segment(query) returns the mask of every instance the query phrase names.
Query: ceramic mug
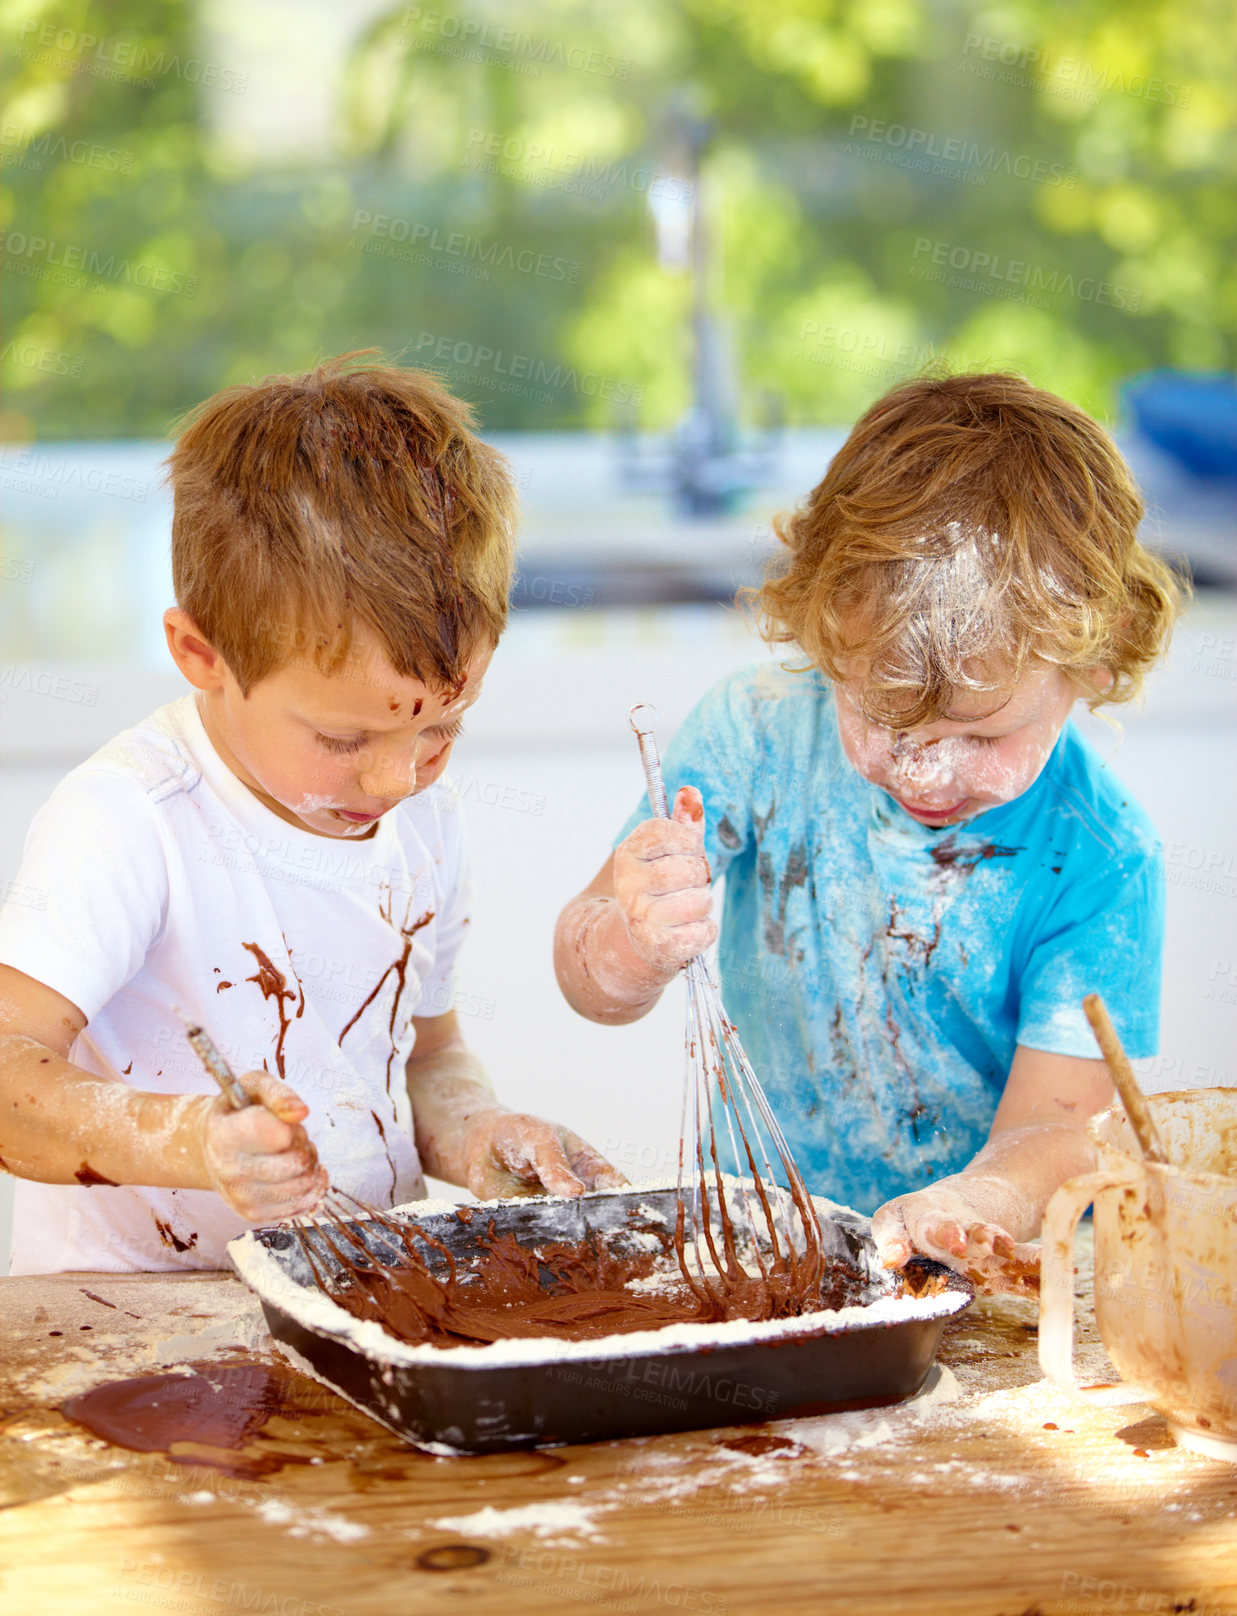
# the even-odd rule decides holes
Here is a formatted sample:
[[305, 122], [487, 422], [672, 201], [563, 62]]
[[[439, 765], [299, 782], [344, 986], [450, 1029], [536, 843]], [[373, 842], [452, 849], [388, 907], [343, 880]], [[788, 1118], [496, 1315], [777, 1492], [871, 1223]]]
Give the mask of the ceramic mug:
[[[1041, 1368], [1056, 1385], [1084, 1401], [1108, 1406], [1145, 1401], [1164, 1414], [1179, 1445], [1237, 1463], [1237, 1089], [1209, 1088], [1153, 1095], [1147, 1100], [1170, 1161], [1167, 1165], [1146, 1162], [1120, 1104], [1092, 1118], [1087, 1126], [1098, 1152], [1098, 1171], [1067, 1181], [1051, 1198], [1043, 1225], [1039, 1350]], [[1080, 1215], [1094, 1201], [1095, 1313], [1102, 1342], [1123, 1380], [1115, 1385], [1080, 1387], [1073, 1370], [1074, 1234]]]

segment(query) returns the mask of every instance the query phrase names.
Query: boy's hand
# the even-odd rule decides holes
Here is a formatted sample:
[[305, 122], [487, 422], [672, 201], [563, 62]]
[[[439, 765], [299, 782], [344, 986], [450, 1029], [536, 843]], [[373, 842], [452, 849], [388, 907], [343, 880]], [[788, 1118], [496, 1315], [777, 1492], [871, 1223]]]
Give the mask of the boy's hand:
[[965, 1173], [939, 1185], [886, 1202], [872, 1217], [872, 1234], [884, 1267], [901, 1268], [917, 1250], [970, 1279], [982, 1293], [1002, 1292], [1034, 1297], [1039, 1293], [1039, 1246], [1016, 1242], [1004, 1228], [984, 1216], [982, 1191], [970, 1195], [965, 1186]]
[[669, 980], [686, 962], [709, 947], [718, 934], [711, 916], [711, 873], [704, 849], [704, 813], [702, 797], [695, 787], [682, 787], [676, 796], [672, 819], [641, 822], [615, 851], [613, 869], [614, 894], [625, 921], [632, 948], [646, 964]]
[[203, 1161], [212, 1186], [235, 1211], [251, 1223], [269, 1223], [313, 1211], [327, 1191], [329, 1180], [302, 1125], [309, 1108], [287, 1084], [265, 1072], [247, 1072], [238, 1081], [254, 1103], [235, 1111], [222, 1096], [205, 1105], [199, 1135]]
[[576, 1197], [591, 1189], [620, 1189], [629, 1182], [592, 1147], [571, 1130], [527, 1114], [498, 1109], [481, 1111], [470, 1119], [462, 1146], [467, 1188], [479, 1199], [543, 1194]]
[[1039, 1247], [1016, 1239], [1037, 1234], [1051, 1195], [1068, 1179], [1094, 1169], [1095, 1151], [1086, 1131], [1087, 1119], [1112, 1101], [1112, 1083], [1103, 1061], [1055, 1054], [1018, 1045], [989, 1139], [966, 1168], [924, 1189], [895, 1198], [876, 1211], [871, 1231], [886, 1267], [902, 1267], [916, 1249], [967, 1276], [983, 1291], [1037, 1296], [1039, 1289]]

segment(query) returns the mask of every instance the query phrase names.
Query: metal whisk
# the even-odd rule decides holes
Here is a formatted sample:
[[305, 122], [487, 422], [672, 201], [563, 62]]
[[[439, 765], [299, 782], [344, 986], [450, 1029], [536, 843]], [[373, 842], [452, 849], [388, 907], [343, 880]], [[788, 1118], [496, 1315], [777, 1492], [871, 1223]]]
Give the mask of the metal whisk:
[[[414, 1234], [445, 1256], [449, 1282], [455, 1278], [455, 1263], [449, 1249], [423, 1231], [399, 1223], [381, 1210], [331, 1185], [318, 1208], [322, 1222], [298, 1216], [288, 1220], [318, 1288], [333, 1297], [330, 1274], [321, 1267], [308, 1233], [315, 1231], [342, 1269], [416, 1268], [440, 1290], [444, 1281], [430, 1269], [411, 1239]], [[178, 1009], [187, 1038], [206, 1071], [212, 1076], [232, 1109], [240, 1109], [252, 1103], [221, 1052], [202, 1026], [192, 1022]], [[358, 1214], [376, 1225], [384, 1240], [382, 1254], [358, 1235], [353, 1225]]]
[[[687, 995], [684, 1084], [678, 1163], [675, 1245], [681, 1272], [704, 1308], [724, 1315], [728, 1298], [751, 1290], [753, 1277], [743, 1259], [756, 1265], [771, 1316], [790, 1316], [805, 1310], [818, 1291], [823, 1265], [819, 1219], [799, 1170], [731, 1022], [703, 955], [697, 955], [686, 965]], [[656, 817], [671, 817], [654, 731], [655, 711], [643, 702], [631, 708], [627, 719], [638, 740], [650, 801]], [[718, 1149], [719, 1126], [740, 1175], [745, 1162], [751, 1177], [732, 1180], [730, 1191], [743, 1209], [736, 1229]]]

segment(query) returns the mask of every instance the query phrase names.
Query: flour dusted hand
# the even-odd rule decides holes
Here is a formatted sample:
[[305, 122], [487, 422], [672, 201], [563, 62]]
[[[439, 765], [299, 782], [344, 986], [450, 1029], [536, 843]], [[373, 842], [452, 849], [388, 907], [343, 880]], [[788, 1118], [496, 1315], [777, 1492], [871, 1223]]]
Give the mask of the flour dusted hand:
[[705, 950], [716, 939], [717, 927], [712, 918], [711, 872], [704, 848], [704, 813], [702, 795], [693, 787], [682, 787], [676, 796], [672, 818], [643, 821], [618, 847], [614, 856], [614, 893], [627, 927], [630, 943], [643, 962], [670, 978], [690, 959]]
[[527, 1114], [500, 1110], [486, 1110], [472, 1117], [462, 1146], [467, 1188], [480, 1199], [542, 1194], [574, 1197], [593, 1189], [619, 1189], [629, 1182], [592, 1147], [571, 1130]]
[[992, 1216], [1008, 1188], [990, 1179], [969, 1180], [963, 1172], [926, 1189], [898, 1197], [882, 1205], [872, 1217], [872, 1234], [885, 1267], [901, 1268], [917, 1250], [968, 1277], [982, 1292], [1037, 1295], [1039, 1287], [1039, 1246], [1019, 1242]]
[[302, 1125], [309, 1108], [287, 1084], [265, 1072], [248, 1072], [238, 1080], [253, 1103], [238, 1111], [221, 1097], [204, 1105], [199, 1135], [203, 1161], [212, 1186], [239, 1215], [253, 1223], [272, 1222], [313, 1211], [326, 1192], [329, 1180]]

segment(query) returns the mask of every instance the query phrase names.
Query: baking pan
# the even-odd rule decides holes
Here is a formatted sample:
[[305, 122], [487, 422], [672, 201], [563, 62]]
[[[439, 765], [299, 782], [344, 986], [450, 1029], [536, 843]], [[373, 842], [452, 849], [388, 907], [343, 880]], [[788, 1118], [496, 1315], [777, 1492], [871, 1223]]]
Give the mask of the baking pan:
[[[686, 1324], [578, 1342], [542, 1337], [504, 1340], [480, 1347], [410, 1345], [347, 1313], [317, 1288], [300, 1244], [286, 1228], [252, 1230], [227, 1248], [237, 1271], [260, 1298], [270, 1332], [300, 1366], [409, 1442], [433, 1452], [476, 1454], [529, 1446], [589, 1442], [883, 1405], [913, 1396], [925, 1381], [945, 1321], [968, 1306], [975, 1292], [967, 1280], [926, 1259], [912, 1259], [913, 1287], [931, 1294], [896, 1297], [892, 1277], [878, 1265], [867, 1218], [817, 1196], [826, 1255], [848, 1260], [869, 1279], [862, 1306], [761, 1323]], [[390, 1213], [444, 1242], [462, 1269], [480, 1264], [489, 1226], [529, 1247], [598, 1232], [619, 1249], [674, 1227], [675, 1188], [647, 1186], [568, 1199], [544, 1197], [490, 1202], [460, 1209], [443, 1202], [413, 1202]], [[351, 1226], [381, 1261], [392, 1257], [380, 1226], [359, 1219]], [[325, 1271], [339, 1271], [329, 1250], [314, 1234], [315, 1256]], [[439, 1254], [424, 1246], [427, 1262], [441, 1265]]]

